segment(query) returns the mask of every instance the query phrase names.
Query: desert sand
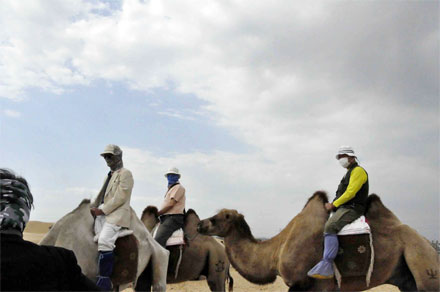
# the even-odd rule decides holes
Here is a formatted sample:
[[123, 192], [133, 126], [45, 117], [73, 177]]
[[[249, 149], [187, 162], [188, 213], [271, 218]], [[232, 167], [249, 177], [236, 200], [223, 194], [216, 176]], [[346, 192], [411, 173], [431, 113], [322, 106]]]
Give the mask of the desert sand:
[[[239, 274], [233, 267], [231, 270], [231, 274], [234, 280], [234, 285], [233, 290], [237, 292], [258, 291], [272, 291], [276, 292], [281, 291], [287, 291], [288, 288], [279, 276], [274, 283], [266, 285], [260, 285], [252, 284], [241, 276]], [[37, 243], [38, 243], [49, 230], [53, 223], [49, 223], [36, 221], [30, 221], [27, 225], [24, 231], [24, 239]], [[206, 281], [204, 279], [199, 281], [191, 281], [175, 284], [167, 284], [167, 290], [170, 291], [199, 292], [206, 291], [210, 291]], [[369, 290], [371, 292], [396, 292], [400, 291], [397, 287], [390, 285], [382, 285]], [[125, 292], [134, 291], [131, 289], [126, 289]]]

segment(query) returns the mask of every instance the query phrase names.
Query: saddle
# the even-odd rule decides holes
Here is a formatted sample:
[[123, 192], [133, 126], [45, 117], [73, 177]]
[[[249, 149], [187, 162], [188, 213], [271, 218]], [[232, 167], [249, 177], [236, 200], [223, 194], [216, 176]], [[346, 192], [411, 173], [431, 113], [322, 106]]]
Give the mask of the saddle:
[[371, 275], [373, 270], [374, 258], [374, 251], [371, 230], [363, 215], [362, 216], [350, 224], [346, 225], [338, 234], [339, 247], [338, 254], [334, 261], [335, 276], [340, 288], [342, 279], [350, 277], [365, 277], [367, 287], [369, 286]]
[[129, 283], [135, 282], [136, 280], [138, 264], [138, 241], [134, 235], [132, 234], [126, 236], [120, 237], [116, 240], [114, 252], [115, 261], [114, 262], [113, 271], [111, 277], [110, 277], [114, 287]]
[[[169, 261], [168, 266], [168, 275], [174, 275], [174, 279], [177, 279], [178, 273], [182, 258], [184, 248], [186, 244], [185, 235], [184, 231], [181, 227], [180, 229], [174, 231], [166, 243], [166, 249], [170, 251]], [[158, 228], [156, 228], [153, 233], [154, 238], [156, 233]]]

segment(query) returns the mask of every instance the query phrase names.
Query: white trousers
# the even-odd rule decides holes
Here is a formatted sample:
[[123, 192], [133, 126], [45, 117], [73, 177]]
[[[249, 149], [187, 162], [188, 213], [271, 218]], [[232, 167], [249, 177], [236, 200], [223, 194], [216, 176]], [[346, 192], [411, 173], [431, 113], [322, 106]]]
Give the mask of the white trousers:
[[100, 215], [95, 218], [95, 223], [94, 228], [96, 236], [98, 236], [98, 251], [113, 251], [115, 247], [115, 243], [118, 237], [122, 227], [111, 223], [106, 222], [105, 215]]

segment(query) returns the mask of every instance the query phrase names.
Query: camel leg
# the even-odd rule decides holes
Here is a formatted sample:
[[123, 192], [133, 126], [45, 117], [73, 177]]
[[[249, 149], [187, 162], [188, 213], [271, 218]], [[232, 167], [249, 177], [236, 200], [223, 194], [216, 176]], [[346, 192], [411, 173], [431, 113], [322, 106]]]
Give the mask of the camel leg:
[[147, 266], [137, 279], [137, 282], [135, 287], [135, 291], [151, 291], [152, 281], [152, 276], [153, 278], [152, 272], [152, 268], [153, 264], [151, 259], [151, 257], [149, 262], [148, 262]]
[[167, 273], [168, 265], [169, 251], [163, 248], [157, 243], [157, 247], [154, 247], [154, 251], [151, 258], [153, 271], [152, 270], [153, 280], [152, 282], [153, 286], [153, 291], [166, 291], [166, 287]]
[[219, 259], [212, 254], [212, 252], [209, 256], [208, 271], [207, 281], [211, 291], [225, 291], [225, 284], [228, 267], [227, 268], [228, 263], [223, 260], [225, 259]]
[[404, 230], [402, 232], [402, 240], [404, 243], [404, 256], [407, 264], [416, 282], [417, 288], [419, 290], [436, 291], [440, 291], [440, 265], [439, 256], [435, 250], [426, 239], [422, 237], [415, 231], [408, 226], [403, 226]]
[[322, 279], [318, 280], [314, 279], [311, 279], [307, 282], [298, 282], [291, 286], [288, 291], [340, 291], [340, 290], [336, 284], [335, 279]]

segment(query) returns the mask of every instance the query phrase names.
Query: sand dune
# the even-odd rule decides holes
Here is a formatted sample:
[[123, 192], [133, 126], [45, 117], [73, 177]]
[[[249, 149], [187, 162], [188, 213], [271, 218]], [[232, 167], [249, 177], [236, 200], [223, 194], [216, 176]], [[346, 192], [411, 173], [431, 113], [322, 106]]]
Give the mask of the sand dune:
[[38, 221], [29, 221], [24, 231], [23, 235], [24, 239], [38, 244], [40, 241], [49, 230], [53, 223], [42, 222]]
[[[233, 267], [231, 270], [231, 274], [234, 279], [234, 286], [233, 288], [235, 292], [264, 291], [278, 292], [279, 291], [287, 291], [288, 287], [284, 283], [282, 279], [279, 276], [274, 283], [266, 285], [260, 285], [252, 284], [241, 276], [239, 274]], [[53, 223], [49, 223], [36, 221], [30, 221], [27, 225], [24, 234], [24, 238], [35, 243], [38, 243], [48, 231], [49, 227], [53, 225]], [[208, 286], [206, 280], [202, 280], [198, 281], [191, 281], [175, 284], [167, 284], [167, 291], [197, 292], [210, 291]], [[397, 287], [390, 285], [382, 285], [369, 290], [371, 292], [396, 292], [400, 291]], [[134, 291], [131, 289], [126, 289], [125, 292], [129, 292]]]
[[52, 223], [43, 222], [37, 221], [29, 221], [25, 228], [24, 232], [29, 233], [42, 233], [44, 234], [48, 232], [50, 227], [54, 224]]

